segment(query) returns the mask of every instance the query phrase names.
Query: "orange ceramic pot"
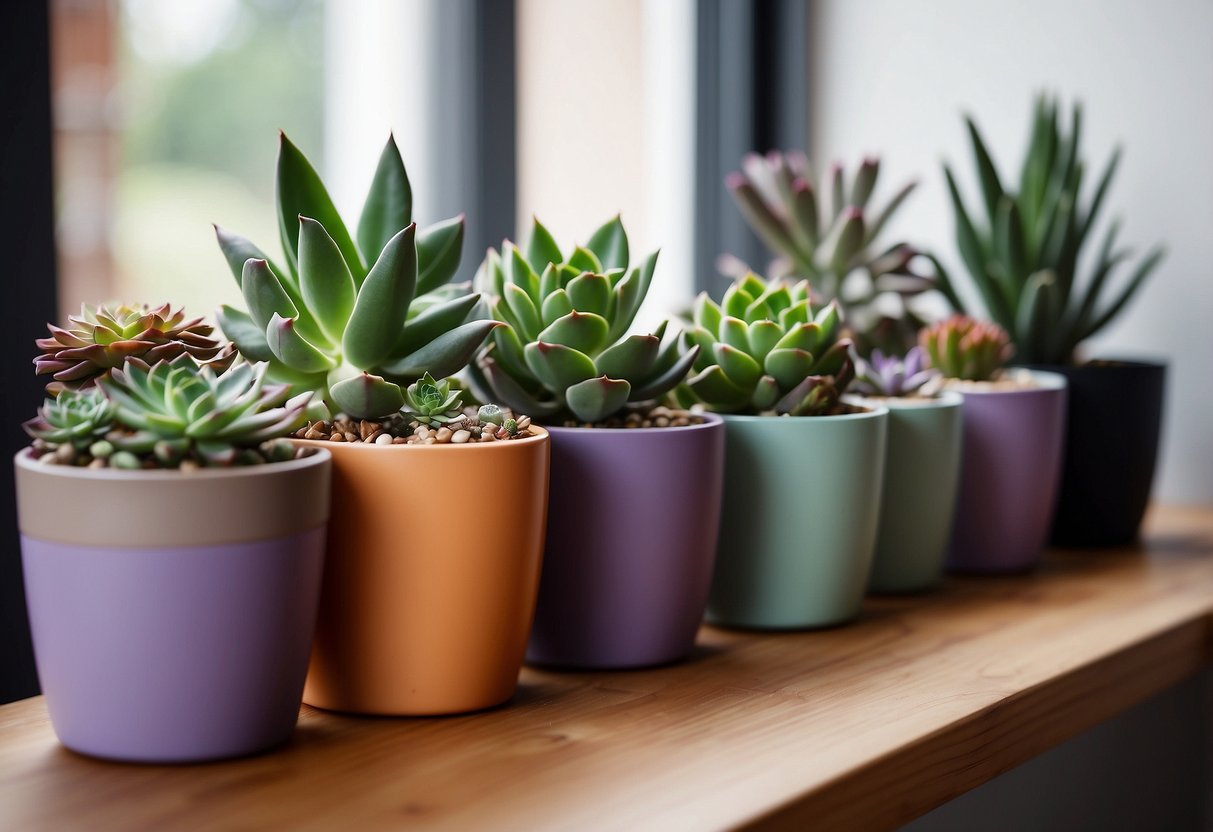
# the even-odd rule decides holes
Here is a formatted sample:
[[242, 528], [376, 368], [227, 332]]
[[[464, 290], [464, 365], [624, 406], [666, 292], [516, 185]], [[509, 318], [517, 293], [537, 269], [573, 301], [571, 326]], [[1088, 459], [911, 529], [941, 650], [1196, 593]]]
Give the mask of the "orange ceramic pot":
[[549, 439], [545, 430], [536, 436], [507, 442], [420, 446], [294, 441], [324, 447], [333, 455], [332, 506], [320, 607], [303, 699], [307, 704], [331, 710], [382, 715], [439, 715], [484, 709], [507, 701], [515, 689], [535, 609], [544, 540], [548, 486]]

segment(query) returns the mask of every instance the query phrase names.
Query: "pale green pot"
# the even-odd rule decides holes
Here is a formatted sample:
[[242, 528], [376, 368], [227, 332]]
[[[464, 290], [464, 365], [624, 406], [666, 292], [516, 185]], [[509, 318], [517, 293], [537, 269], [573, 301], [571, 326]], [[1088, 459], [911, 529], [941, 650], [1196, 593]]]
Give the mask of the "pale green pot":
[[844, 623], [857, 616], [867, 585], [876, 539], [884, 465], [888, 410], [882, 406], [863, 413], [821, 417], [777, 417], [725, 416], [726, 441], [724, 497], [717, 559], [707, 614], [711, 623], [748, 628], [791, 629], [822, 627]]
[[878, 536], [868, 590], [875, 593], [900, 594], [926, 591], [940, 583], [951, 535], [960, 475], [962, 443], [963, 396], [947, 390], [934, 399], [868, 399], [857, 396], [849, 401], [866, 406], [887, 406], [889, 410], [885, 473]]

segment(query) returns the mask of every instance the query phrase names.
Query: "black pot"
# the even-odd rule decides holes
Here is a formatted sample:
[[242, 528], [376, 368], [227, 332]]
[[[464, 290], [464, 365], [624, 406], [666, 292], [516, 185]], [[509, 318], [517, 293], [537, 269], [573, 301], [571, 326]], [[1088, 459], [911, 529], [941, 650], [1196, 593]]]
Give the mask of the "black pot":
[[1117, 546], [1135, 541], [1150, 497], [1160, 436], [1166, 368], [1161, 362], [1099, 361], [1077, 366], [1055, 365], [1037, 367], [1064, 375], [1069, 383], [1069, 408], [1062, 483], [1050, 541], [1059, 546]]

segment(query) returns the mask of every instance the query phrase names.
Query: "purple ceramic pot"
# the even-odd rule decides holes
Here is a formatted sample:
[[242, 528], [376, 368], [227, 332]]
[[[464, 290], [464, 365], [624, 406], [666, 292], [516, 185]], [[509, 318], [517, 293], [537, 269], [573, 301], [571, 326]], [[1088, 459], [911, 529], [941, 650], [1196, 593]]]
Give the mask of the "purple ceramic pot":
[[723, 481], [724, 427], [720, 417], [708, 414], [703, 424], [674, 428], [632, 429], [551, 428], [551, 480], [546, 541], [538, 603], [527, 655], [528, 662], [574, 668], [626, 668], [661, 664], [684, 658], [692, 648], [704, 612], [714, 565]]
[[316, 615], [329, 501], [329, 454], [324, 450], [309, 458], [254, 467], [193, 472], [92, 470], [39, 464], [19, 453], [16, 463], [25, 585], [38, 673], [55, 732], [66, 747], [97, 757], [140, 762], [189, 762], [251, 754], [286, 742], [296, 723]]
[[947, 564], [950, 570], [977, 573], [1006, 573], [1030, 570], [1039, 564], [1056, 504], [1065, 434], [1066, 380], [1058, 374], [1034, 371], [1035, 388], [1001, 389], [972, 386], [957, 388], [964, 395], [962, 474], [954, 529]]

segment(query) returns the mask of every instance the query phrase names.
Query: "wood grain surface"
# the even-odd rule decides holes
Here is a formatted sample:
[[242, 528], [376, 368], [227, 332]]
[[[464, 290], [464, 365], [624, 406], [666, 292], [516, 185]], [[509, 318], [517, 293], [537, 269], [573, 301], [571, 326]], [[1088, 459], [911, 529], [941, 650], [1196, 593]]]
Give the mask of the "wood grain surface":
[[0, 707], [0, 829], [352, 829], [554, 829], [891, 829], [1213, 664], [1213, 509], [1165, 509], [1152, 512], [1143, 548], [1112, 552], [1050, 553], [1044, 570], [1026, 577], [949, 579], [940, 592], [911, 598], [869, 600], [858, 623], [835, 630], [771, 634], [704, 629], [693, 659], [675, 666], [634, 672], [558, 673], [527, 669], [512, 704], [471, 716], [425, 719], [353, 718], [304, 708], [295, 740], [277, 752], [238, 761], [194, 766], [147, 767], [99, 762], [65, 751], [54, 739], [41, 697]]

